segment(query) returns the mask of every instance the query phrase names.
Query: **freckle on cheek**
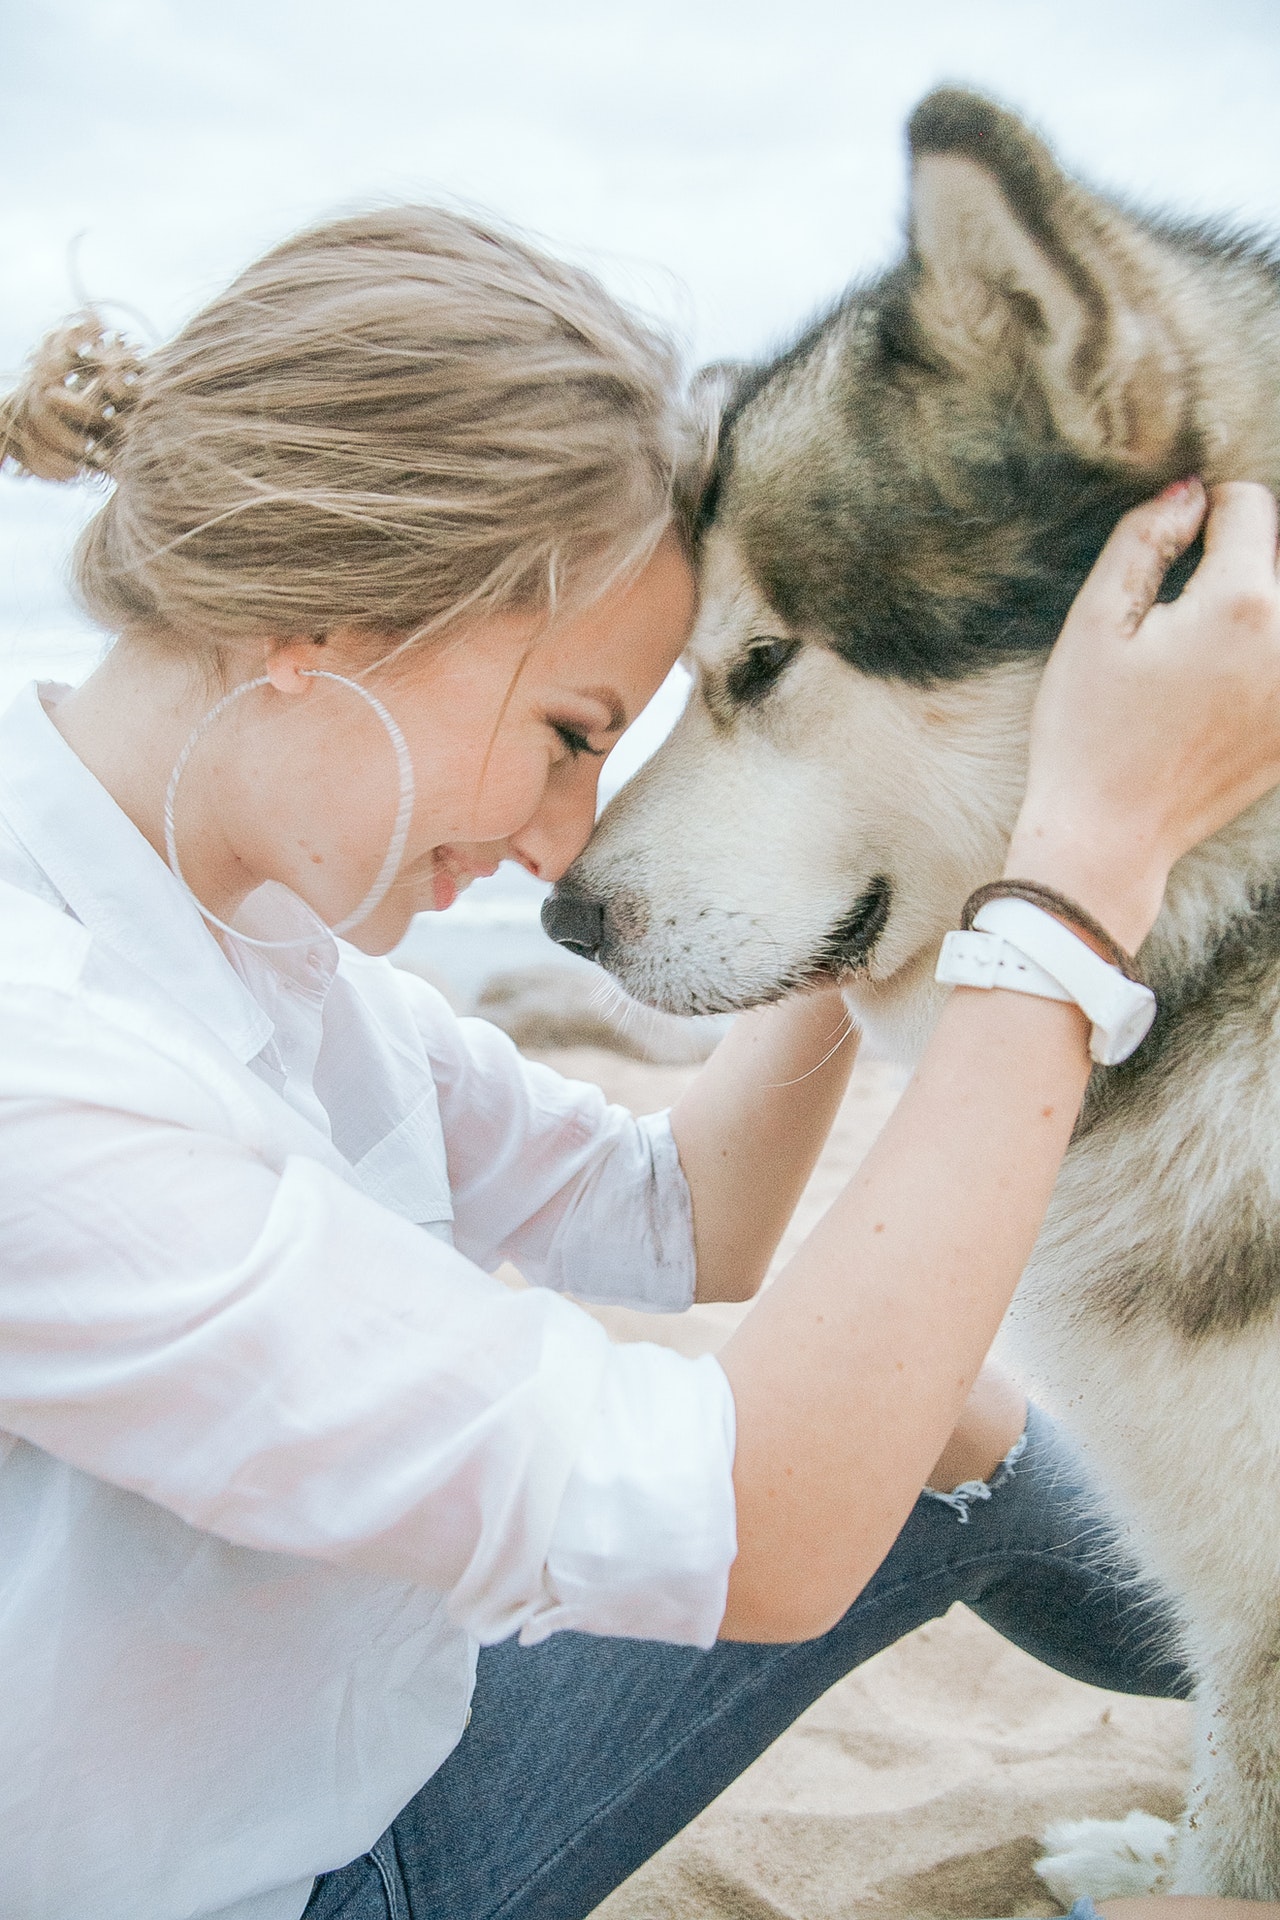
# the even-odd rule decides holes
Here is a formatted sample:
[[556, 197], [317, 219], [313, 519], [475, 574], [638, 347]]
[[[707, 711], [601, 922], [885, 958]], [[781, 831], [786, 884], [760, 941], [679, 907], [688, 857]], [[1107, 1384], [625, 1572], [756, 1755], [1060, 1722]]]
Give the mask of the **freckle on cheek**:
[[1048, 1106], [1042, 1109], [1042, 1117], [1047, 1119], [1053, 1116], [1054, 1110], [1052, 1106]]

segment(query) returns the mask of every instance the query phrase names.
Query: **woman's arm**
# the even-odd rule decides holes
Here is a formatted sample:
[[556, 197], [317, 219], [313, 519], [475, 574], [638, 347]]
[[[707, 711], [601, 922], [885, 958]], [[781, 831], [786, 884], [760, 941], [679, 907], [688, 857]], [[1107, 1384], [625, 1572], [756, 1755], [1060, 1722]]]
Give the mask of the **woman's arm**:
[[[832, 986], [742, 1016], [671, 1113], [671, 1125], [693, 1200], [699, 1302], [748, 1299], [755, 1294], [827, 1137], [856, 1058], [859, 1037], [838, 990]], [[966, 1480], [988, 1478], [1023, 1430], [1027, 1397], [990, 1363], [983, 1368], [927, 1481], [944, 1492]]]
[[747, 1300], [755, 1294], [829, 1133], [856, 1056], [858, 1038], [839, 992], [834, 987], [799, 995], [780, 1004], [740, 1016], [709, 1062], [671, 1111], [671, 1126], [692, 1198], [699, 1302]]
[[959, 990], [951, 998], [918, 1071], [862, 1168], [720, 1355], [739, 1411], [735, 1478], [740, 1546], [721, 1633], [730, 1638], [793, 1640], [823, 1632], [840, 1617], [888, 1551], [958, 1418], [1036, 1238], [1089, 1074], [1088, 1025], [1075, 1007], [1008, 994]]
[[[736, 1494], [740, 1545], [721, 1634], [734, 1639], [785, 1640], [817, 1634], [838, 1620], [888, 1550], [960, 1412], [1036, 1238], [1090, 1071], [1087, 1023], [1075, 1007], [1003, 991], [953, 993], [917, 1073], [865, 1164], [720, 1356], [737, 1404]], [[1220, 489], [1200, 569], [1177, 603], [1151, 607], [1165, 568], [1199, 528], [1204, 494], [1196, 487], [1163, 496], [1122, 523], [1074, 607], [1035, 711], [1028, 792], [1006, 870], [1045, 882], [1076, 898], [1132, 949], [1151, 929], [1172, 863], [1280, 780], [1280, 615], [1275, 576], [1275, 502], [1256, 486]]]

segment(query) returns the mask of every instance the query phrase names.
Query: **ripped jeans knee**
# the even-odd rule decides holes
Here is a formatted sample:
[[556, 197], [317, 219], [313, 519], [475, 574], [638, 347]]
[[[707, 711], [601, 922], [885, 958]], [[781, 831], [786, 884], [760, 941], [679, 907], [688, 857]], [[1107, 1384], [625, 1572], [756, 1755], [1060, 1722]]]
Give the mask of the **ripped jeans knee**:
[[968, 1524], [973, 1504], [990, 1500], [995, 1493], [1012, 1479], [1028, 1444], [1028, 1432], [1026, 1427], [987, 1480], [965, 1480], [950, 1491], [941, 1491], [928, 1486], [922, 1490], [924, 1496], [951, 1508], [960, 1524]]

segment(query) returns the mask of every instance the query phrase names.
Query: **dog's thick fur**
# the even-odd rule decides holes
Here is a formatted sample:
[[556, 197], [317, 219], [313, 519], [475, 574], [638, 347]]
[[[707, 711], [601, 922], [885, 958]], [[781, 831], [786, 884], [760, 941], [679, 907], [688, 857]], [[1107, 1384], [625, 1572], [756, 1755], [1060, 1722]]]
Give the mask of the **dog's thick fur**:
[[[999, 872], [1023, 779], [1027, 720], [1042, 659], [1107, 532], [1126, 508], [1182, 473], [1280, 483], [1280, 266], [1259, 242], [1140, 215], [1069, 180], [1020, 121], [972, 94], [930, 96], [912, 117], [910, 245], [902, 265], [842, 302], [771, 365], [714, 376], [724, 393], [715, 472], [701, 504], [704, 604], [694, 642], [697, 691], [669, 744], [610, 808], [566, 889], [604, 902], [603, 961], [636, 997], [685, 1013], [764, 1002], [832, 962], [848, 968], [848, 1001], [859, 1023], [905, 1059], [918, 1052], [941, 1004], [932, 976], [938, 945], [971, 888]], [[1036, 1370], [1085, 1442], [1148, 1566], [1176, 1595], [1199, 1688], [1200, 1751], [1177, 1888], [1280, 1899], [1280, 800], [1273, 796], [1180, 865], [1142, 960], [1161, 1001], [1157, 1028], [1127, 1066], [1098, 1075], [1013, 1318]]]

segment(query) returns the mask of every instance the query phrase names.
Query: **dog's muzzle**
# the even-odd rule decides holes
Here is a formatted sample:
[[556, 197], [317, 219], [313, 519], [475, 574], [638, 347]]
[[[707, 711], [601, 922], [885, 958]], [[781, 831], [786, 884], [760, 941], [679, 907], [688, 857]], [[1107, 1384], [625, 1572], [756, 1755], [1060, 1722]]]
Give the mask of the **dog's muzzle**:
[[576, 955], [593, 961], [597, 959], [604, 944], [605, 930], [605, 908], [603, 902], [592, 896], [561, 885], [544, 901], [540, 915], [543, 928], [551, 939]]

